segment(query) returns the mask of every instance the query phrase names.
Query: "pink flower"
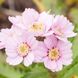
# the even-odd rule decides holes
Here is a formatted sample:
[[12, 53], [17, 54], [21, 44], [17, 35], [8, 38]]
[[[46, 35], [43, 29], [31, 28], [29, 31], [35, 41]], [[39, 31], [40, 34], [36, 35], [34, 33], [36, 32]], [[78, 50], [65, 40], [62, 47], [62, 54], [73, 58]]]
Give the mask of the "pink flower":
[[5, 47], [3, 43], [1, 41], [0, 43], [0, 49], [3, 49]]
[[[67, 19], [67, 18], [62, 15], [58, 15], [54, 17], [54, 16], [49, 14], [45, 12], [39, 13], [36, 10], [32, 9], [25, 9], [25, 10], [22, 14], [15, 17], [9, 17], [10, 22], [13, 24], [11, 28], [3, 29], [0, 32], [0, 49], [5, 48], [6, 54], [7, 55], [6, 62], [10, 64], [11, 65], [17, 65], [23, 62], [25, 66], [29, 66], [30, 65], [34, 62], [38, 63], [39, 62], [44, 62], [45, 67], [49, 69], [54, 72], [62, 70], [62, 69], [64, 65], [68, 65], [72, 63], [72, 49], [71, 51], [72, 44], [67, 40], [69, 37], [73, 37], [77, 34], [73, 32], [74, 27]], [[44, 40], [42, 41], [37, 41], [39, 37], [44, 37]], [[63, 42], [66, 41], [68, 42]]]
[[35, 57], [34, 62], [36, 63], [43, 62], [43, 59], [46, 55], [47, 57], [47, 51], [46, 53], [47, 48], [46, 48], [44, 43], [42, 42], [38, 42], [38, 46], [37, 46], [35, 51], [34, 49], [34, 53], [33, 51]]
[[63, 66], [64, 65], [68, 65], [72, 63], [72, 52], [71, 48], [72, 44], [69, 42], [64, 42], [57, 39], [56, 39], [54, 35], [52, 36], [50, 36], [45, 39], [44, 42], [46, 48], [45, 49], [44, 51], [43, 49], [43, 53], [46, 49], [46, 53], [48, 53], [43, 57], [42, 61], [43, 60], [45, 67], [49, 69], [54, 72], [57, 71], [58, 71], [62, 70]]
[[[15, 28], [17, 27], [12, 27], [9, 29], [10, 28], [3, 29], [1, 30], [0, 35], [0, 47], [5, 48], [6, 48], [6, 47], [9, 43], [10, 45], [13, 44], [15, 43], [12, 41], [18, 41], [18, 39], [20, 36], [21, 38], [24, 33], [24, 31], [22, 31], [22, 29], [17, 28], [19, 27]], [[11, 43], [12, 44], [10, 44], [10, 43]]]
[[35, 36], [43, 36], [50, 35], [54, 32], [50, 31], [50, 30], [54, 17], [54, 16], [47, 14], [49, 13], [44, 12], [40, 13], [40, 14], [36, 11], [33, 9], [25, 9], [25, 10], [22, 14], [22, 15], [14, 17], [9, 17], [9, 20], [14, 24], [12, 25], [17, 26], [31, 33]]
[[37, 42], [34, 37], [31, 36], [27, 34], [28, 35], [24, 35], [22, 36], [24, 37], [18, 38], [18, 40], [14, 42], [14, 40], [12, 45], [12, 43], [7, 45], [5, 50], [7, 55], [7, 57], [6, 62], [10, 64], [11, 65], [17, 65], [23, 62], [25, 66], [27, 66], [31, 65], [34, 61], [34, 57], [35, 58], [33, 51], [34, 52], [36, 48], [37, 50], [36, 45], [37, 47]]
[[67, 41], [67, 38], [76, 36], [76, 33], [73, 32], [74, 28], [74, 27], [70, 21], [69, 23], [69, 20], [65, 17], [62, 15], [56, 15], [53, 21], [52, 26], [52, 30], [58, 39], [65, 41]]

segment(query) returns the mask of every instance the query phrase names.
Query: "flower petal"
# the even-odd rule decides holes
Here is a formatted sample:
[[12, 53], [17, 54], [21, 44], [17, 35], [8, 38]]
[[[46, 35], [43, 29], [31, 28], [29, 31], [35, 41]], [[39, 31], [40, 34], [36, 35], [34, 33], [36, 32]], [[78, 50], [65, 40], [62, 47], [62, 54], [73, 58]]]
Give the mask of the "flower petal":
[[6, 48], [5, 47], [5, 46], [1, 41], [0, 43], [0, 49]]
[[8, 57], [6, 58], [6, 62], [10, 64], [11, 65], [16, 65], [20, 64], [23, 60], [23, 57], [19, 56], [17, 56], [13, 58], [12, 57]]
[[24, 65], [28, 67], [28, 66], [32, 64], [34, 60], [34, 55], [32, 53], [28, 53], [28, 54], [24, 59]]
[[65, 17], [62, 15], [56, 15], [52, 24], [52, 29], [54, 32], [54, 33], [58, 39], [65, 41], [67, 41], [68, 36], [69, 37], [73, 37], [76, 36], [76, 33], [73, 32], [74, 28], [73, 24]]
[[[33, 9], [32, 9], [28, 8], [30, 9], [25, 9], [25, 10], [22, 15], [23, 19], [23, 23], [26, 29], [30, 28], [31, 25], [37, 20], [39, 15], [37, 11]], [[29, 20], [28, 21], [28, 19], [29, 19]]]
[[67, 66], [71, 64], [73, 60], [70, 58], [68, 59], [62, 59], [63, 65], [67, 65]]
[[59, 60], [56, 62], [57, 66], [56, 71], [58, 71], [62, 70], [63, 66], [62, 64], [62, 60]]
[[24, 29], [25, 27], [22, 22], [23, 20], [22, 21], [22, 16], [18, 15], [20, 16], [12, 17], [14, 16], [10, 17], [9, 15], [9, 18], [8, 18], [11, 23], [13, 23], [13, 26], [16, 26]]
[[10, 57], [15, 57], [19, 54], [15, 51], [17, 50], [11, 49], [5, 49], [6, 55]]
[[47, 37], [46, 38], [44, 41], [45, 44], [48, 49], [50, 49], [54, 47], [57, 43], [57, 37], [56, 39], [54, 35], [51, 36]]
[[44, 60], [44, 64], [46, 68], [50, 69], [51, 71], [55, 72], [57, 68], [56, 69], [57, 66], [55, 61], [51, 61], [50, 59], [46, 58]]
[[48, 33], [43, 34], [43, 36], [49, 36], [53, 34], [54, 33], [51, 29], [51, 31], [46, 32]]
[[32, 48], [30, 49], [36, 49], [36, 47], [38, 44], [38, 43], [35, 37], [29, 36], [30, 37], [26, 37], [27, 44]]
[[[53, 16], [48, 14], [49, 13], [43, 12], [40, 14], [39, 21], [39, 22], [43, 23], [46, 29], [46, 32], [49, 30], [52, 24], [53, 19], [54, 17]], [[47, 20], [47, 21], [46, 22], [46, 20]]]

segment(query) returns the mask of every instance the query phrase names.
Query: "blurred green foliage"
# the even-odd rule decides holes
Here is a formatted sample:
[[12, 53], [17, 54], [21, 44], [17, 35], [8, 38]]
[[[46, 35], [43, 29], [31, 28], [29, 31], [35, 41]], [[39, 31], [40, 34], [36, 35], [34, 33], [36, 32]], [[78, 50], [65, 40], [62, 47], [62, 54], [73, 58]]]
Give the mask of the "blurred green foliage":
[[31, 71], [27, 72], [24, 76], [23, 78], [52, 78], [50, 75], [50, 74], [47, 69], [46, 70], [42, 64], [36, 64], [32, 69], [31, 67]]
[[5, 58], [7, 56], [2, 55], [4, 54], [0, 52], [0, 76], [1, 74], [0, 78], [1, 78], [2, 75], [2, 78], [6, 78], [4, 77], [9, 78], [21, 78], [23, 74], [18, 70], [17, 70], [13, 67], [12, 67], [7, 64], [6, 65]]

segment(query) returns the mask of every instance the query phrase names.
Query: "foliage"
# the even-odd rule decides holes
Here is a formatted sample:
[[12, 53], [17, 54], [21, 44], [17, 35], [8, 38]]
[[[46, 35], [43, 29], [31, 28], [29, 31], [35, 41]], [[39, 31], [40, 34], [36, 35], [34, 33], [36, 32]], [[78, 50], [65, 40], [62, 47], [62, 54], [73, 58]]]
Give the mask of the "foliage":
[[10, 66], [5, 63], [5, 57], [0, 51], [0, 76], [1, 74], [0, 78], [2, 75], [2, 78], [6, 78], [4, 77], [9, 78], [21, 78], [22, 77], [22, 73], [18, 70], [17, 70], [13, 67]]

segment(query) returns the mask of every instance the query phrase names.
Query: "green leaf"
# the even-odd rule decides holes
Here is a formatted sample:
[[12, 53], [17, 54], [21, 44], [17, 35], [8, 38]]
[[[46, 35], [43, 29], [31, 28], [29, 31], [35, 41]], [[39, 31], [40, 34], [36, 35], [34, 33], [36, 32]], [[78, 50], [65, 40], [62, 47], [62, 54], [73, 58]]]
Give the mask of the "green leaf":
[[78, 8], [73, 8], [69, 11], [71, 12], [69, 13], [72, 20], [75, 24], [78, 24]]
[[51, 9], [52, 0], [42, 0], [43, 5], [44, 5], [47, 10]]
[[5, 55], [4, 57], [3, 53], [0, 52], [0, 75], [2, 75], [6, 77], [7, 78], [21, 78], [23, 75], [23, 73], [18, 70], [17, 70], [13, 67], [8, 65], [7, 63], [6, 65], [5, 59]]
[[58, 0], [60, 1], [56, 0], [52, 2], [56, 2], [51, 9], [52, 9], [52, 13], [57, 14], [64, 14], [65, 12], [65, 10], [64, 10], [66, 7], [63, 1], [64, 0]]
[[7, 78], [5, 77], [4, 76], [0, 74], [0, 78]]
[[50, 11], [54, 14], [65, 14], [65, 9], [66, 7], [63, 0], [58, 0], [60, 1], [56, 0], [41, 0], [43, 4], [45, 7], [46, 9], [47, 7], [47, 11], [50, 10], [52, 10]]
[[75, 25], [75, 31], [78, 32], [78, 8], [73, 8], [71, 9], [69, 14], [72, 21]]
[[37, 64], [32, 68], [31, 67], [31, 71], [25, 74], [26, 75], [22, 78], [52, 78], [50, 74], [47, 69], [45, 69], [43, 65]]
[[77, 46], [78, 42], [78, 35], [74, 38], [73, 43], [73, 48], [72, 46], [73, 54], [73, 59], [75, 59], [78, 55], [78, 44]]

